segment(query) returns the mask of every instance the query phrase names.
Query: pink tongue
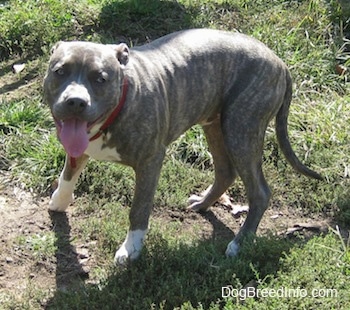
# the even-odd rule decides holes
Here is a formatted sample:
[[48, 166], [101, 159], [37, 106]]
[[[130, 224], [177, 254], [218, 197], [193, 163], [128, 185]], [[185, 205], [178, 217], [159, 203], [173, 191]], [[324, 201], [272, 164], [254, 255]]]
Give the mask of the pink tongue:
[[82, 155], [88, 146], [89, 140], [87, 132], [87, 122], [77, 119], [69, 119], [64, 121], [62, 125], [62, 129], [60, 130], [59, 135], [60, 140], [69, 156], [76, 158]]

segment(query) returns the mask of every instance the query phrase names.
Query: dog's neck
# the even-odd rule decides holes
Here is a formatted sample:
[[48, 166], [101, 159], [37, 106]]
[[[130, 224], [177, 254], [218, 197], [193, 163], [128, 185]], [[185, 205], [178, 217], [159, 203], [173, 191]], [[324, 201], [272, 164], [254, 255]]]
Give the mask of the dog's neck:
[[[119, 101], [116, 107], [115, 108], [100, 128], [97, 133], [90, 138], [89, 141], [93, 141], [99, 138], [114, 121], [120, 113], [125, 103], [128, 89], [128, 79], [124, 76], [122, 88], [122, 93]], [[70, 164], [72, 168], [76, 168], [76, 158], [74, 157], [70, 157]]]

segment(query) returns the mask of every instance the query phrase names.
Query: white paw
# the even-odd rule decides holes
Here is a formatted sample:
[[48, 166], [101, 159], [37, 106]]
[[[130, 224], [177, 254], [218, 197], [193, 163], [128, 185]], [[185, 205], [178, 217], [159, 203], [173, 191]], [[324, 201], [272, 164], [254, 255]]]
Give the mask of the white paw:
[[72, 202], [73, 202], [74, 198], [73, 194], [69, 193], [70, 194], [63, 194], [57, 189], [56, 189], [52, 196], [50, 201], [49, 204], [49, 209], [52, 211], [60, 212], [64, 212]]
[[194, 204], [199, 203], [203, 201], [205, 196], [207, 196], [212, 187], [212, 185], [210, 185], [207, 189], [200, 193], [199, 195], [193, 194], [188, 198], [188, 202], [190, 205], [189, 209], [190, 207], [191, 209], [191, 205], [196, 205]]
[[129, 231], [123, 244], [122, 245], [117, 251], [114, 258], [114, 263], [118, 265], [124, 265], [129, 261], [136, 260], [134, 259], [138, 258], [141, 252], [143, 245], [143, 241], [147, 232], [147, 230], [137, 230], [133, 231]]
[[188, 198], [188, 203], [190, 204], [189, 208], [191, 208], [191, 206], [199, 202], [204, 198], [202, 197], [194, 194], [192, 195]]
[[236, 241], [232, 240], [228, 245], [225, 253], [227, 257], [233, 257], [237, 256], [237, 255], [239, 251], [240, 247]]
[[198, 195], [194, 194], [189, 197], [188, 199], [189, 207], [186, 209], [197, 212], [205, 211], [211, 206], [210, 202], [209, 205], [206, 199], [212, 187], [212, 185], [209, 186], [209, 187]]
[[129, 254], [123, 243], [123, 245], [116, 251], [114, 259], [114, 263], [117, 265], [124, 265], [128, 262], [128, 258]]

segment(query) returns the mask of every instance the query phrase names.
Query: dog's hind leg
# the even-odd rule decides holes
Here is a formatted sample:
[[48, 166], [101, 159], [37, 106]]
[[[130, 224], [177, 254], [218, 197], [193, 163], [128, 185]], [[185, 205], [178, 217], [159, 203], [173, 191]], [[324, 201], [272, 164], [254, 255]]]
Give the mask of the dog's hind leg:
[[226, 256], [235, 256], [239, 249], [240, 244], [244, 237], [248, 236], [250, 234], [255, 234], [263, 215], [268, 206], [271, 193], [262, 171], [260, 162], [250, 162], [247, 160], [242, 160], [238, 170], [247, 192], [249, 208], [249, 213], [243, 225], [240, 229], [236, 237], [227, 245]]
[[189, 207], [190, 210], [199, 211], [205, 211], [218, 200], [221, 196], [233, 182], [236, 176], [236, 172], [232, 162], [227, 153], [221, 128], [220, 118], [219, 117], [209, 124], [203, 126], [204, 131], [210, 151], [213, 157], [215, 172], [215, 179], [214, 183], [205, 193], [204, 197], [194, 195], [189, 198], [189, 203], [192, 203]]
[[250, 234], [255, 234], [258, 226], [264, 213], [268, 206], [271, 193], [262, 171], [262, 157], [264, 137], [268, 121], [266, 117], [260, 117], [252, 112], [252, 116], [247, 112], [245, 116], [245, 124], [249, 124], [249, 127], [242, 125], [242, 121], [239, 122], [239, 117], [230, 117], [223, 125], [224, 136], [227, 148], [230, 155], [239, 175], [244, 183], [248, 200], [249, 208], [249, 212], [244, 224], [235, 238], [229, 244], [226, 251], [226, 256], [235, 256], [239, 249], [240, 244], [243, 238]]
[[74, 168], [71, 163], [72, 160], [67, 154], [65, 164], [58, 181], [58, 187], [54, 192], [52, 196], [49, 204], [49, 208], [51, 211], [64, 212], [68, 208], [69, 204], [73, 202], [74, 197], [73, 194], [74, 188], [82, 171], [88, 162], [89, 156], [84, 154], [81, 157], [74, 159]]

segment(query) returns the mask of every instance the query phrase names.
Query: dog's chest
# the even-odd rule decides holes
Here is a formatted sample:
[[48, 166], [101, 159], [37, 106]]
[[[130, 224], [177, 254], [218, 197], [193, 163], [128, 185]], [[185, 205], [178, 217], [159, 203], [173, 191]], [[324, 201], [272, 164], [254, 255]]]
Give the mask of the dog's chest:
[[108, 137], [109, 135], [108, 133], [107, 136], [102, 135], [102, 136], [95, 140], [89, 142], [88, 148], [86, 149], [85, 153], [91, 157], [97, 160], [115, 161], [120, 162], [122, 159], [116, 148], [116, 147], [111, 148], [107, 146], [106, 141], [108, 141], [110, 137]]

